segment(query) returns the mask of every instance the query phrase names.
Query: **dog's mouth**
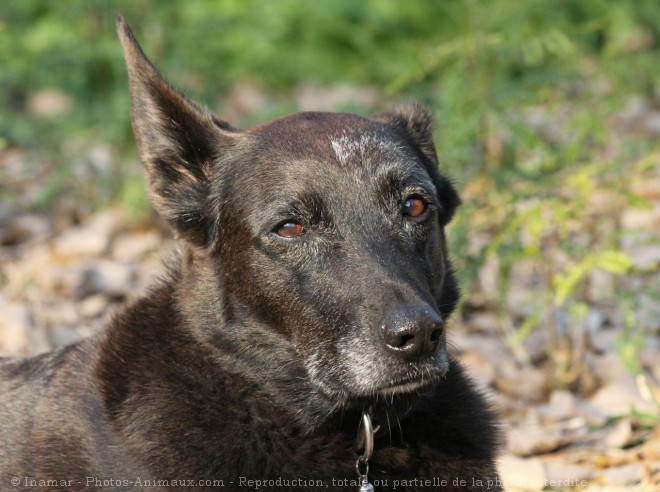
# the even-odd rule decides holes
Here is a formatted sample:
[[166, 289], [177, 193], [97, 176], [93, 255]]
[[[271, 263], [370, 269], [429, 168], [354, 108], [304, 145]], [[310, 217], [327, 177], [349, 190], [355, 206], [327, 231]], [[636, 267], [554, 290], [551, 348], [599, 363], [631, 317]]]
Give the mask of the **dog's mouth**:
[[374, 393], [385, 396], [389, 395], [413, 393], [422, 390], [430, 385], [435, 379], [427, 378], [429, 379], [422, 379], [394, 384], [389, 385], [376, 389]]
[[444, 375], [446, 371], [441, 367], [436, 366], [432, 367], [417, 367], [405, 374], [400, 374], [386, 379], [378, 377], [362, 379], [351, 381], [343, 381], [339, 378], [315, 377], [310, 380], [327, 395], [344, 399], [402, 396], [412, 394], [419, 394], [439, 381]]
[[370, 388], [365, 391], [358, 390], [358, 393], [365, 394], [386, 396], [419, 393], [431, 386], [443, 377], [446, 372], [441, 365], [425, 365], [412, 368], [408, 373], [390, 379], [382, 383], [375, 384]]

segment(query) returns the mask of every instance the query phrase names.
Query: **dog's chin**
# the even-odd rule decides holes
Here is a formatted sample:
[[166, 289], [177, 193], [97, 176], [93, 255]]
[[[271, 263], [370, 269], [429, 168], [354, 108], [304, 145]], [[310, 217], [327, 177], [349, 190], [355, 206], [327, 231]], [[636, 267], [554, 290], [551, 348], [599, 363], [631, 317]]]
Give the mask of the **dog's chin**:
[[374, 389], [371, 394], [381, 395], [384, 396], [400, 394], [406, 394], [423, 391], [426, 388], [431, 385], [434, 380], [424, 379], [426, 380], [419, 380], [400, 383]]
[[364, 399], [374, 399], [415, 394], [420, 394], [443, 378], [446, 373], [446, 368], [435, 366], [423, 366], [414, 368], [408, 372], [381, 377], [368, 379], [341, 381], [335, 379], [313, 378], [312, 383], [328, 397], [345, 402]]
[[413, 369], [409, 374], [397, 375], [383, 381], [374, 382], [370, 387], [353, 387], [353, 393], [357, 396], [384, 396], [403, 395], [415, 393], [420, 393], [435, 383], [445, 375], [446, 371], [438, 367], [421, 367]]

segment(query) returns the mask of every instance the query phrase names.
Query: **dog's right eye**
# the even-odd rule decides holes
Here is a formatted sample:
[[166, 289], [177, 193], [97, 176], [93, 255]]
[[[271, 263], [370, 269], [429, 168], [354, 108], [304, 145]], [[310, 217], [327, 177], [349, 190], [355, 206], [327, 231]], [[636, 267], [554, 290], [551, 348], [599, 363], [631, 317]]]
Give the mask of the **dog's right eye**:
[[293, 221], [287, 221], [280, 224], [274, 228], [273, 232], [279, 236], [285, 238], [289, 238], [301, 236], [305, 233], [305, 230], [301, 224], [297, 222]]

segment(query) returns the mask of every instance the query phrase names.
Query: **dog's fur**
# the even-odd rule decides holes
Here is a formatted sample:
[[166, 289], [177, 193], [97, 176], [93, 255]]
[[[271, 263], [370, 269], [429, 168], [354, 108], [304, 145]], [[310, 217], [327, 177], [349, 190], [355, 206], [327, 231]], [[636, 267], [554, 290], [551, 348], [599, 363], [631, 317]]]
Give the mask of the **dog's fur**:
[[[499, 490], [494, 462], [497, 438], [491, 414], [455, 360], [448, 356], [442, 322], [455, 309], [458, 293], [446, 251], [444, 230], [460, 200], [448, 180], [439, 174], [428, 111], [414, 104], [370, 118], [341, 113], [300, 113], [240, 131], [202, 109], [167, 84], [144, 55], [123, 19], [118, 17], [118, 30], [127, 62], [132, 98], [133, 125], [154, 205], [176, 232], [181, 249], [166, 279], [124, 309], [101, 335], [28, 360], [4, 360], [0, 366], [0, 488], [7, 491], [11, 477], [20, 477], [19, 490], [97, 490], [100, 483], [114, 490], [139, 490], [127, 480], [222, 480], [226, 489], [241, 489], [240, 476], [250, 480], [283, 479], [324, 480], [331, 490], [353, 481], [347, 490], [356, 490], [356, 440], [361, 413], [368, 410], [380, 426], [368, 475], [381, 490], [469, 490]], [[413, 357], [397, 352], [430, 323], [433, 327], [433, 347]], [[422, 198], [427, 208], [417, 218], [401, 213], [409, 196]], [[277, 235], [283, 222], [301, 223], [304, 233], [291, 238]], [[318, 484], [298, 482], [276, 489], [316, 490]], [[38, 480], [72, 480], [47, 489]], [[278, 484], [261, 483], [260, 491]], [[152, 491], [172, 488], [144, 487]]]

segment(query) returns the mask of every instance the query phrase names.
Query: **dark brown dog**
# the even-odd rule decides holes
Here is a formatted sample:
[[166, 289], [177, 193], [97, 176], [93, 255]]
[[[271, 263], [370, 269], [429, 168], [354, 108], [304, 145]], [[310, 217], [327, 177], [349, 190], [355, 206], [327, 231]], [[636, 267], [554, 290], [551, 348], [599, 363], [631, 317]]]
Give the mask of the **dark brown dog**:
[[371, 118], [339, 113], [300, 113], [240, 131], [194, 104], [167, 84], [145, 57], [124, 20], [117, 21], [127, 63], [132, 96], [133, 124], [154, 204], [178, 235], [181, 250], [166, 279], [124, 309], [102, 335], [28, 360], [11, 360], [0, 363], [0, 484], [1, 490], [174, 490], [178, 489], [277, 490], [358, 490], [356, 439], [363, 411], [380, 424], [368, 475], [378, 490], [500, 490], [494, 463], [496, 440], [491, 414], [458, 365], [447, 355], [444, 323], [457, 303], [457, 288], [446, 252], [444, 230], [460, 200], [449, 182], [438, 173], [429, 114], [416, 104]]

